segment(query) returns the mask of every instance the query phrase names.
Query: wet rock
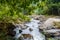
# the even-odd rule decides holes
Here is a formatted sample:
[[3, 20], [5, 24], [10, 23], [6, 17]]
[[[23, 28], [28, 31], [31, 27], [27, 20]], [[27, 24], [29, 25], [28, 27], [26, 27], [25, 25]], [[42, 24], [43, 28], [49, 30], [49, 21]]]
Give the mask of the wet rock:
[[54, 38], [55, 36], [51, 34], [47, 34], [46, 32], [45, 36], [46, 38], [50, 38], [50, 37]]
[[33, 40], [33, 36], [29, 34], [22, 34], [19, 39], [22, 40], [31, 40], [32, 39]]
[[23, 30], [19, 30], [19, 33], [23, 32], [21, 31]]
[[16, 32], [14, 31], [12, 31], [16, 28], [11, 22], [8, 26], [7, 24], [8, 28], [7, 26], [7, 34], [11, 36], [15, 36]]
[[10, 36], [14, 37], [16, 33], [15, 31], [11, 31], [7, 34]]
[[22, 34], [25, 39], [27, 38], [31, 38], [33, 36], [29, 34]]
[[32, 15], [31, 18], [34, 18], [36, 20], [40, 20], [42, 22], [46, 20], [46, 17], [43, 15]]
[[29, 31], [33, 31], [33, 29], [29, 28]]
[[51, 33], [53, 33], [60, 32], [60, 29], [51, 29], [49, 30], [44, 30], [44, 32]]
[[19, 27], [23, 30], [27, 28], [27, 27], [29, 27], [24, 24], [15, 24], [16, 27]]

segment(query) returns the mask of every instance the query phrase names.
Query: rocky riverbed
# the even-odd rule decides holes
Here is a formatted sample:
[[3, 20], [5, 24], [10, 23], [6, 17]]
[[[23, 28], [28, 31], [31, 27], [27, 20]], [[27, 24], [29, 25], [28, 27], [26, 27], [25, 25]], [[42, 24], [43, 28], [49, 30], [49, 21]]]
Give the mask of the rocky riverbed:
[[[22, 36], [23, 37], [23, 40], [45, 40], [45, 36], [41, 32], [39, 32], [39, 28], [38, 27], [39, 27], [40, 20], [36, 20], [37, 19], [31, 18], [31, 21], [29, 22], [24, 24], [27, 27], [25, 29], [23, 29], [19, 26], [20, 24], [16, 25], [18, 27], [13, 30], [16, 32], [16, 35], [14, 36], [17, 39]], [[23, 31], [21, 33], [19, 33], [19, 30]], [[24, 26], [22, 26], [23, 28]], [[23, 25], [23, 24], [22, 25]], [[22, 40], [22, 39], [21, 40]]]
[[[12, 40], [15, 40], [13, 39], [18, 40], [60, 40], [60, 17], [58, 16], [51, 16], [37, 15], [33, 15], [28, 17], [32, 18], [31, 19], [30, 22], [28, 22], [17, 24], [13, 23], [7, 24], [8, 28], [7, 26], [7, 33], [6, 34], [10, 35], [12, 38]], [[2, 24], [3, 24], [3, 23], [2, 22]], [[6, 29], [5, 28], [5, 30], [6, 30]]]
[[[26, 28], [25, 30], [23, 30], [22, 35], [25, 34], [26, 37], [26, 34], [32, 35], [30, 37], [32, 37], [33, 39], [30, 40], [49, 40], [44, 38], [49, 38], [49, 37], [52, 37], [52, 38], [57, 38], [57, 39], [60, 39], [60, 29], [59, 28], [60, 28], [59, 23], [60, 23], [60, 19], [58, 18], [53, 17], [53, 18], [50, 17], [50, 18], [47, 18], [44, 16], [43, 15], [37, 16], [34, 15], [34, 16], [30, 16], [31, 17], [31, 21], [30, 22], [24, 24]], [[26, 39], [26, 40], [29, 40], [29, 39]], [[22, 26], [23, 28], [24, 26]], [[27, 25], [28, 27], [26, 27]], [[43, 34], [42, 34], [43, 31]], [[39, 29], [41, 29], [39, 30]], [[42, 31], [42, 30], [44, 30]], [[43, 34], [45, 34], [43, 35]], [[40, 35], [38, 36], [38, 35]], [[48, 35], [50, 35], [48, 36]], [[27, 36], [29, 38], [29, 37]], [[23, 39], [23, 40], [25, 40]], [[47, 19], [47, 20], [46, 19]], [[19, 29], [20, 30], [20, 29]], [[30, 30], [29, 29], [30, 29]], [[15, 31], [16, 31], [16, 30]], [[18, 30], [17, 30], [18, 31]], [[29, 30], [29, 31], [28, 30]]]

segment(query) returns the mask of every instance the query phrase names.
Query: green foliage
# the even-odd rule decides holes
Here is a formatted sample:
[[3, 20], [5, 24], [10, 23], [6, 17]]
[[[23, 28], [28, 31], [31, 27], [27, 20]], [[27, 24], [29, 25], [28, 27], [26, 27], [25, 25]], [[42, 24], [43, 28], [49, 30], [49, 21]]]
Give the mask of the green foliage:
[[[30, 19], [26, 15], [32, 15], [32, 14], [55, 14], [55, 15], [57, 14], [58, 16], [60, 12], [60, 6], [59, 5], [60, 5], [60, 1], [59, 0], [0, 0], [0, 20], [4, 21], [11, 22], [15, 20], [18, 19], [18, 20], [23, 20], [23, 21], [25, 20], [26, 21]], [[55, 13], [54, 11], [56, 11]], [[56, 10], [55, 10], [56, 9]], [[54, 11], [53, 11], [54, 10]], [[57, 11], [58, 11], [58, 12]], [[20, 18], [20, 19], [19, 18]]]
[[[9, 0], [9, 1], [8, 0], [4, 0], [4, 1], [0, 0], [0, 21], [2, 21], [2, 22], [14, 22], [15, 20], [19, 20], [19, 18], [22, 18], [20, 20], [22, 20], [22, 21], [29, 21], [30, 20], [29, 17], [26, 16], [26, 15], [22, 14], [22, 7], [21, 6], [23, 6], [23, 4], [20, 4], [24, 2], [22, 0]], [[20, 2], [22, 2], [20, 3]], [[20, 7], [19, 7], [20, 6]], [[21, 8], [20, 7], [21, 7]]]
[[40, 14], [42, 14], [47, 15], [45, 14], [54, 15], [60, 15], [60, 3], [59, 5], [60, 1], [58, 0], [43, 0], [35, 3], [37, 3], [37, 6], [35, 7], [36, 9], [35, 8], [35, 13]]

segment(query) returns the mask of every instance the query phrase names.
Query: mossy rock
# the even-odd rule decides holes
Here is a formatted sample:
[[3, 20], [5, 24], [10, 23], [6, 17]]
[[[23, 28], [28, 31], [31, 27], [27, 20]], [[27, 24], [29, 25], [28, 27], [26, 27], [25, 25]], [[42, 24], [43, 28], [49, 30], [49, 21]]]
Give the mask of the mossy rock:
[[54, 24], [55, 28], [56, 28], [60, 29], [60, 22], [54, 22]]

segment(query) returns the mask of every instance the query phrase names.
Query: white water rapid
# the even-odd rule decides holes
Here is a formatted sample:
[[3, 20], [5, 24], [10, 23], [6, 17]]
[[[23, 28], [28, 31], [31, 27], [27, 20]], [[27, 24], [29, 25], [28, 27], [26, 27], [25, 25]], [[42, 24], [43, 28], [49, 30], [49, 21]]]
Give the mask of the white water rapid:
[[[21, 29], [19, 27], [14, 30], [15, 32], [16, 30], [16, 33], [15, 38], [19, 38], [22, 34], [31, 34], [33, 37], [33, 39], [30, 39], [31, 40], [45, 40], [45, 36], [40, 32], [39, 31], [39, 27], [38, 29], [39, 25], [38, 23], [41, 22], [39, 20], [31, 19], [32, 20], [28, 23], [25, 23], [26, 27], [27, 26], [29, 27], [23, 30], [22, 29], [22, 33], [19, 33], [19, 29]], [[29, 31], [29, 28], [33, 29], [33, 31]], [[22, 39], [25, 40], [29, 40], [29, 39]]]

